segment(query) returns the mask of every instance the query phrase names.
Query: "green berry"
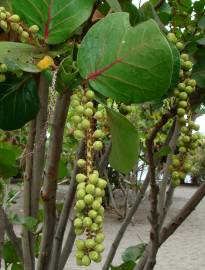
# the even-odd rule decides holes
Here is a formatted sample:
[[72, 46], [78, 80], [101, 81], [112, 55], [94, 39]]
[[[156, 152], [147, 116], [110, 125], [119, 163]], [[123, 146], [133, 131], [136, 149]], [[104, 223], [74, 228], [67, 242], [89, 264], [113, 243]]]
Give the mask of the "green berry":
[[84, 209], [85, 207], [85, 202], [82, 200], [78, 200], [76, 203], [76, 209], [80, 211]]
[[189, 81], [188, 79], [188, 85], [192, 87], [195, 87], [196, 85], [196, 81], [194, 79], [190, 79]]
[[6, 13], [2, 12], [0, 12], [0, 18], [1, 20], [5, 20], [7, 16], [6, 17]]
[[90, 117], [93, 115], [93, 110], [91, 108], [87, 108], [86, 110], [85, 108], [84, 114], [85, 116]]
[[98, 183], [98, 174], [94, 173], [92, 174], [90, 174], [88, 178], [89, 179], [89, 183], [95, 185]]
[[97, 211], [100, 209], [101, 205], [101, 203], [97, 200], [95, 200], [92, 204], [92, 208]]
[[83, 229], [79, 228], [76, 228], [75, 230], [75, 234], [78, 235], [82, 235], [84, 233], [84, 229], [82, 228]]
[[185, 53], [181, 54], [181, 59], [183, 59], [185, 61], [189, 60], [189, 55], [187, 54], [183, 54]]
[[95, 239], [86, 239], [85, 242], [85, 246], [89, 249], [93, 249], [94, 248], [96, 244], [94, 240]]
[[191, 94], [193, 92], [193, 88], [191, 86], [187, 86], [185, 90], [187, 92], [185, 93]]
[[179, 96], [180, 92], [178, 89], [174, 89], [174, 96], [177, 97]]
[[10, 21], [16, 23], [20, 22], [20, 17], [17, 15], [16, 14], [12, 15], [9, 19]]
[[99, 138], [103, 138], [104, 136], [104, 134], [102, 130], [96, 130], [93, 135], [93, 137], [99, 139]]
[[99, 254], [95, 251], [91, 251], [90, 253], [89, 251], [89, 257], [92, 261], [97, 262], [99, 258]]
[[93, 195], [95, 194], [95, 186], [92, 184], [88, 184], [86, 187], [86, 193]]
[[94, 199], [94, 198], [91, 194], [87, 194], [86, 196], [85, 194], [84, 200], [86, 204], [91, 205], [93, 203]]
[[177, 111], [178, 116], [184, 116], [186, 112], [185, 111], [183, 108], [178, 108]]
[[170, 42], [176, 43], [177, 42], [177, 38], [175, 34], [173, 33], [168, 33], [167, 38]]
[[79, 189], [79, 191], [78, 189], [76, 193], [76, 197], [79, 201], [81, 199], [85, 199], [84, 198], [86, 194], [86, 193], [84, 189]]
[[79, 183], [81, 183], [85, 181], [87, 177], [86, 176], [86, 175], [80, 173], [76, 175], [76, 181]]
[[6, 21], [1, 20], [0, 23], [0, 27], [5, 31], [8, 29], [8, 25]]
[[182, 133], [187, 134], [189, 130], [188, 129], [187, 127], [182, 127], [181, 130]]
[[85, 130], [89, 129], [91, 125], [89, 120], [85, 119], [84, 119], [81, 124], [83, 129], [85, 129]]
[[199, 125], [195, 123], [194, 122], [193, 128], [195, 131], [199, 131], [200, 127], [200, 125]]
[[177, 87], [178, 87], [178, 89], [182, 91], [185, 90], [186, 86], [184, 83], [179, 83]]
[[90, 256], [85, 255], [84, 257], [83, 255], [82, 262], [83, 266], [89, 266], [91, 262], [91, 261], [89, 257]]
[[76, 140], [80, 140], [84, 138], [84, 136], [85, 136], [83, 131], [79, 130], [75, 130], [74, 132], [74, 136]]
[[99, 244], [103, 242], [105, 238], [105, 235], [102, 233], [98, 233], [95, 238], [95, 242]]
[[188, 104], [186, 101], [180, 101], [178, 105], [179, 105], [180, 108], [186, 108]]
[[85, 217], [83, 220], [83, 226], [85, 227], [89, 227], [87, 228], [91, 227], [92, 223], [92, 219], [89, 217]]
[[104, 245], [102, 244], [97, 244], [95, 247], [95, 251], [99, 253], [102, 253], [105, 249]]
[[102, 197], [103, 195], [103, 190], [100, 188], [96, 188], [95, 191], [95, 196], [98, 197]]
[[103, 149], [103, 143], [100, 141], [95, 141], [93, 145], [93, 149], [96, 151], [99, 151]]
[[189, 143], [190, 141], [190, 137], [188, 136], [184, 136], [182, 139], [184, 143]]
[[98, 211], [98, 212], [100, 215], [104, 215], [105, 210], [103, 206], [101, 206], [99, 210]]
[[104, 115], [103, 114], [101, 111], [97, 111], [94, 116], [95, 119], [100, 121], [101, 120], [102, 120]]
[[93, 102], [90, 101], [85, 104], [85, 108], [91, 108], [91, 110], [94, 106]]
[[180, 163], [179, 159], [175, 158], [172, 160], [173, 167], [174, 166], [175, 167], [179, 167]]
[[182, 50], [184, 47], [183, 43], [179, 42], [177, 42], [176, 45], [177, 49]]
[[186, 69], [187, 70], [191, 69], [193, 65], [191, 61], [186, 61], [184, 65], [184, 66]]
[[98, 231], [99, 230], [99, 226], [95, 223], [93, 223], [90, 228], [91, 231], [94, 232]]
[[107, 185], [107, 181], [101, 178], [99, 178], [98, 183], [98, 185], [97, 186], [101, 189], [105, 189], [105, 188]]
[[188, 96], [186, 92], [181, 92], [179, 95], [179, 99], [184, 100], [185, 100], [189, 97]]
[[75, 109], [76, 113], [81, 114], [84, 112], [84, 107], [82, 105], [78, 105]]
[[95, 210], [91, 210], [88, 212], [88, 216], [93, 219], [97, 217], [97, 212]]
[[172, 178], [174, 179], [178, 179], [179, 177], [179, 173], [177, 171], [173, 171], [175, 172], [172, 172]]
[[83, 159], [79, 159], [77, 162], [77, 166], [81, 168], [85, 167], [86, 163], [87, 162]]
[[21, 34], [21, 38], [25, 39], [26, 41], [29, 37], [29, 33], [25, 31], [24, 30]]
[[74, 221], [74, 227], [79, 228], [81, 228], [83, 224], [82, 220], [80, 218], [76, 218]]
[[85, 254], [84, 253], [82, 250], [77, 250], [76, 253], [76, 258], [78, 259], [82, 259]]
[[184, 147], [180, 147], [179, 150], [180, 153], [186, 153], [186, 148]]
[[75, 243], [78, 250], [84, 250], [85, 248], [85, 241], [83, 240], [76, 240], [76, 243]]
[[39, 32], [39, 27], [36, 25], [32, 25], [29, 29], [30, 32], [35, 34], [35, 33]]
[[88, 90], [86, 93], [86, 97], [91, 100], [95, 97], [95, 93], [91, 90]]
[[103, 220], [102, 216], [98, 215], [95, 219], [95, 223], [98, 224], [102, 224]]
[[80, 183], [77, 185], [77, 190], [83, 189], [84, 191], [85, 189], [86, 183], [84, 182]]

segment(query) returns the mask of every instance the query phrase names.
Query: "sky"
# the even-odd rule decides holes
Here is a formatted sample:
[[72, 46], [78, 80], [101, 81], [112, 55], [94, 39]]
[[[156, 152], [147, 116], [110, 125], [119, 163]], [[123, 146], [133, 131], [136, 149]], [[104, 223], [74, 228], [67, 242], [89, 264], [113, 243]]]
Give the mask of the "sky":
[[[205, 135], [205, 117], [204, 115], [202, 116], [197, 118], [196, 123], [200, 125], [200, 132]], [[140, 2], [141, 4], [141, 5], [146, 2], [148, 1], [146, 0], [140, 0], [142, 1], [138, 0], [133, 0], [133, 2], [138, 8]]]

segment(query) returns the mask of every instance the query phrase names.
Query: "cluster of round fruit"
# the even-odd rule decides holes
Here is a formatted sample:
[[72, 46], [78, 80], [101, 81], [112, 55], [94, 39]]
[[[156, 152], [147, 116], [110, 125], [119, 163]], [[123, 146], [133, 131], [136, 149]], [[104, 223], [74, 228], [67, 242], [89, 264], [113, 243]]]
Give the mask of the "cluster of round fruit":
[[1, 65], [0, 63], [0, 82], [4, 82], [6, 79], [6, 75], [5, 74], [7, 71], [8, 70], [7, 65], [2, 63]]
[[34, 34], [35, 34], [39, 31], [39, 27], [36, 25], [32, 25], [32, 26], [28, 28], [24, 26], [20, 19], [19, 15], [15, 14], [12, 15], [10, 12], [5, 9], [5, 7], [0, 7], [0, 27], [3, 31], [8, 32], [12, 30], [13, 31], [18, 34], [19, 38], [21, 42], [28, 42], [29, 38]]
[[[95, 126], [100, 127], [106, 118], [106, 113], [104, 107], [100, 103], [96, 109], [95, 106], [94, 101], [95, 93], [91, 90], [87, 90], [85, 93], [84, 90], [79, 89], [71, 96], [71, 103], [72, 111], [71, 122], [73, 130], [73, 134], [76, 140], [81, 140], [85, 137], [88, 130], [92, 129], [94, 123]], [[94, 151], [99, 151], [103, 149], [103, 144], [102, 140], [105, 135], [104, 131], [100, 128], [97, 128], [94, 132], [90, 131], [89, 134], [94, 139], [92, 147]]]
[[[107, 184], [106, 180], [100, 178], [97, 171], [93, 171], [90, 175], [86, 175], [82, 173], [77, 174], [76, 178], [77, 184], [78, 182], [76, 196], [77, 200], [75, 205], [76, 217], [74, 220], [75, 233], [78, 235], [86, 234], [86, 240], [81, 239], [76, 241], [76, 245], [77, 249], [76, 256], [77, 264], [86, 266], [90, 265], [91, 261], [100, 262], [102, 258], [101, 255], [105, 248], [103, 244], [104, 239], [103, 228], [103, 224], [104, 208], [102, 205], [102, 199], [105, 194], [105, 189]], [[79, 167], [86, 166], [86, 160], [79, 159], [77, 163]]]

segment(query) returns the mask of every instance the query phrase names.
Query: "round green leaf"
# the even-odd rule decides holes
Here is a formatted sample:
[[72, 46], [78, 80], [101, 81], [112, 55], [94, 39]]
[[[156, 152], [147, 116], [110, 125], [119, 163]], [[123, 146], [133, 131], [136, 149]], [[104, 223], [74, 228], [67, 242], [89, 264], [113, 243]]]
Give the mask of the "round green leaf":
[[82, 42], [78, 55], [78, 66], [82, 77], [88, 79], [91, 86], [102, 95], [113, 98], [118, 101], [133, 103], [142, 102], [158, 99], [163, 96], [169, 87], [171, 82], [173, 67], [173, 58], [171, 49], [166, 39], [160, 31], [156, 23], [152, 20], [141, 23], [134, 28], [130, 26], [128, 14], [119, 12], [107, 16], [91, 28]]
[[20, 128], [28, 122], [35, 118], [38, 112], [39, 108], [39, 99], [36, 84], [34, 80], [29, 77], [22, 79], [14, 79], [8, 80], [4, 83], [0, 83], [0, 128], [4, 130], [14, 130]]
[[90, 15], [92, 11], [93, 5], [96, 0], [88, 0], [84, 1], [80, 0], [62, 0], [58, 1], [52, 0], [20, 0], [13, 0], [12, 3], [14, 11], [22, 17], [29, 25], [29, 26], [34, 24], [40, 27], [39, 35], [46, 40], [47, 44], [56, 44], [64, 42], [81, 24], [85, 22]]

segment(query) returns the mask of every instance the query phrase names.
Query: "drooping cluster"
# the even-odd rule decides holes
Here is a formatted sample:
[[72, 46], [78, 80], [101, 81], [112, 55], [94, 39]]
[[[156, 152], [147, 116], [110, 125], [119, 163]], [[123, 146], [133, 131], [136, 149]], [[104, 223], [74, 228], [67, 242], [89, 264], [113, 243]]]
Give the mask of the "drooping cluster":
[[[181, 63], [180, 78], [180, 82], [174, 90], [174, 95], [176, 99], [178, 121], [180, 125], [180, 135], [178, 139], [177, 148], [178, 151], [176, 155], [173, 155], [172, 160], [172, 164], [170, 165], [170, 169], [172, 173], [173, 184], [177, 186], [184, 180], [187, 174], [191, 171], [192, 165], [189, 155], [197, 148], [200, 137], [200, 133], [192, 133], [199, 130], [199, 125], [195, 124], [192, 120], [192, 114], [190, 106], [190, 95], [195, 91], [196, 85], [196, 81], [190, 78], [191, 74], [192, 65], [193, 65], [189, 58], [189, 55], [185, 53], [181, 53], [181, 57], [180, 59]], [[178, 42], [176, 36], [171, 32], [168, 37], [169, 40], [177, 44]], [[182, 45], [180, 49], [184, 48], [183, 44], [180, 42]]]
[[104, 195], [107, 181], [99, 177], [98, 171], [94, 169], [94, 165], [93, 161], [95, 153], [103, 149], [103, 144], [102, 140], [106, 133], [101, 128], [106, 115], [103, 105], [96, 105], [94, 99], [95, 95], [93, 91], [89, 90], [78, 89], [72, 96], [71, 99], [72, 114], [71, 119], [74, 137], [78, 140], [86, 139], [86, 152], [85, 159], [80, 159], [77, 161], [77, 165], [80, 169], [80, 173], [76, 175], [77, 188], [76, 195], [76, 201], [75, 208], [76, 216], [74, 220], [75, 233], [79, 236], [84, 235], [84, 238], [76, 240], [76, 246], [77, 250], [76, 255], [76, 260], [78, 265], [89, 266], [91, 261], [100, 262], [102, 258], [101, 255], [105, 248], [103, 242], [105, 237], [103, 233], [103, 224], [104, 208], [102, 205]]
[[31, 27], [27, 28], [22, 22], [18, 14], [12, 14], [3, 7], [0, 7], [0, 27], [3, 31], [7, 32], [11, 31], [15, 32], [18, 35], [21, 42], [28, 42], [31, 37], [39, 31], [39, 27], [36, 25], [32, 25]]

